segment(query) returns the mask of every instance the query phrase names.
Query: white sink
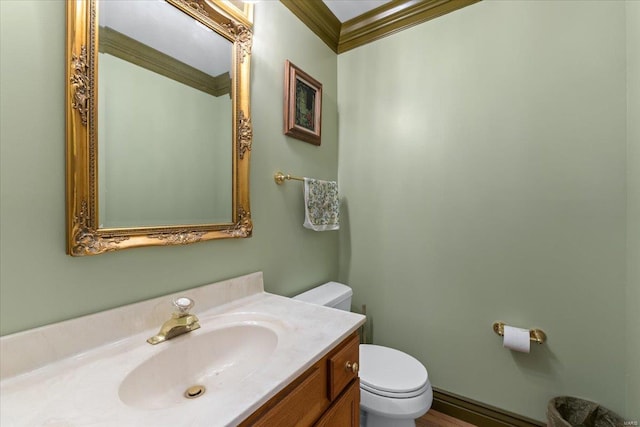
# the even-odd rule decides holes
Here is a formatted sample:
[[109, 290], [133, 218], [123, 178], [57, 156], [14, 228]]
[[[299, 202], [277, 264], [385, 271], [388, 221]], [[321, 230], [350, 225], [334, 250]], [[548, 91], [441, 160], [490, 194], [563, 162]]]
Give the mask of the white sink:
[[202, 398], [211, 397], [228, 390], [225, 386], [238, 382], [247, 377], [264, 365], [277, 347], [278, 339], [276, 332], [266, 326], [248, 323], [230, 325], [203, 333], [191, 332], [161, 344], [164, 348], [157, 354], [140, 364], [127, 375], [119, 387], [119, 397], [126, 405], [147, 409], [160, 409], [182, 403], [186, 404], [190, 398]]
[[[365, 321], [363, 316], [304, 303], [264, 292], [261, 273], [254, 274], [62, 322], [0, 338], [0, 426], [5, 427], [41, 426], [55, 427], [226, 426], [236, 426], [308, 368], [327, 351], [351, 333]], [[196, 301], [201, 328], [156, 345], [147, 344], [146, 339], [156, 333], [170, 315], [169, 302], [180, 296], [187, 296]], [[192, 386], [202, 386], [207, 390], [196, 398], [186, 399], [183, 393]]]

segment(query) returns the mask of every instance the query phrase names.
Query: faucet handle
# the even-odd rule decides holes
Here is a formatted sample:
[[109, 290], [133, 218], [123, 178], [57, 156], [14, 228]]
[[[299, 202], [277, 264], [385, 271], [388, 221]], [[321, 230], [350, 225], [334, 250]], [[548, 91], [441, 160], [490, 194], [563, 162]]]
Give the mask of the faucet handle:
[[193, 300], [187, 297], [181, 297], [174, 300], [173, 303], [177, 310], [176, 314], [179, 316], [183, 316], [189, 314], [189, 312], [194, 305], [195, 304]]

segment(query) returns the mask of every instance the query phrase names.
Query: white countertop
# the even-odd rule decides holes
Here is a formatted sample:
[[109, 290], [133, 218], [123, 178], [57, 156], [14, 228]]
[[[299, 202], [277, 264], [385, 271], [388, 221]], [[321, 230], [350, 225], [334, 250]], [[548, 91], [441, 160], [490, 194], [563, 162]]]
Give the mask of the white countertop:
[[[242, 421], [361, 325], [365, 318], [361, 315], [314, 305], [263, 292], [261, 272], [240, 278], [251, 282], [240, 295], [229, 296], [234, 283], [222, 282], [175, 294], [189, 296], [197, 302], [192, 312], [199, 317], [202, 328], [157, 345], [149, 345], [145, 339], [157, 333], [162, 321], [151, 327], [140, 321], [138, 330], [122, 336], [129, 324], [121, 325], [123, 318], [126, 324], [132, 315], [144, 316], [143, 308], [162, 306], [171, 301], [172, 295], [53, 325], [0, 338], [3, 376], [0, 382], [0, 423], [1, 427], [38, 426], [56, 427], [95, 426], [139, 427], [144, 426], [233, 426]], [[125, 404], [119, 397], [119, 388], [126, 375], [139, 365], [169, 346], [178, 346], [185, 342], [238, 319], [267, 322], [279, 337], [276, 348], [264, 364], [245, 378], [233, 383], [220, 384], [221, 390], [162, 409], [143, 409]], [[95, 341], [96, 326], [104, 327], [110, 321], [120, 337], [91, 348], [83, 348], [70, 336], [60, 336], [60, 341], [68, 344], [56, 347], [55, 334], [65, 330], [78, 331], [84, 323], [90, 330], [75, 336], [91, 336]], [[207, 301], [204, 308], [199, 309], [198, 297]], [[25, 354], [33, 351], [40, 352], [39, 356]], [[163, 318], [163, 313], [155, 313], [154, 317]]]

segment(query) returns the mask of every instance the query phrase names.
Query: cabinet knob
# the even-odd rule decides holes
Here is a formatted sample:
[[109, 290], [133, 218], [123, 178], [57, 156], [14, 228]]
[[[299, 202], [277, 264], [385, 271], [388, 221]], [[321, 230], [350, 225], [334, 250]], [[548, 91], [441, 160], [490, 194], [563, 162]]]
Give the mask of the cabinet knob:
[[347, 361], [345, 365], [345, 370], [353, 372], [355, 374], [357, 374], [359, 370], [359, 366], [357, 362], [351, 362]]

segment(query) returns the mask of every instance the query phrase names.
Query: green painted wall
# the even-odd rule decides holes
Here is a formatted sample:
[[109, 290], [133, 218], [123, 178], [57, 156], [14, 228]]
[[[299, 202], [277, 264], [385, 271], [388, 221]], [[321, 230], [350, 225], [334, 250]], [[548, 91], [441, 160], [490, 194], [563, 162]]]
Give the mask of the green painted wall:
[[[289, 295], [337, 276], [337, 233], [317, 233], [303, 228], [302, 189], [299, 183], [289, 183], [279, 188], [273, 181], [273, 173], [280, 168], [288, 172], [337, 179], [337, 56], [277, 1], [256, 6], [255, 21], [256, 25], [252, 61], [252, 106], [254, 130], [251, 175], [251, 194], [254, 235], [251, 239], [211, 241], [182, 247], [139, 248], [92, 257], [73, 258], [65, 254], [64, 137], [65, 4], [62, 0], [51, 1], [1, 0], [0, 5], [0, 74], [1, 208], [0, 322], [2, 335], [49, 323], [260, 270], [265, 272], [265, 284], [268, 291]], [[283, 72], [285, 59], [289, 59], [324, 83], [323, 143], [320, 148], [282, 135]]]
[[627, 224], [627, 296], [626, 300], [627, 326], [627, 402], [628, 418], [635, 420], [640, 420], [640, 119], [640, 52], [640, 2], [634, 1], [627, 1], [627, 89], [628, 94], [627, 103], [627, 183], [628, 187]]
[[[340, 126], [339, 178], [345, 206], [340, 241], [340, 279], [354, 287], [356, 307], [365, 302], [371, 317], [374, 342], [406, 350], [424, 362], [436, 387], [543, 421], [547, 400], [556, 395], [569, 394], [591, 398], [624, 415], [625, 411], [626, 338], [636, 342], [640, 337], [625, 331], [625, 308], [637, 312], [637, 303], [626, 305], [626, 56], [625, 3], [604, 1], [506, 2], [485, 1], [338, 56], [338, 98]], [[527, 354], [509, 352], [490, 327], [498, 319], [519, 327], [540, 327], [548, 333], [548, 343]]]

